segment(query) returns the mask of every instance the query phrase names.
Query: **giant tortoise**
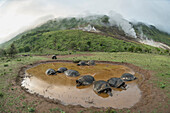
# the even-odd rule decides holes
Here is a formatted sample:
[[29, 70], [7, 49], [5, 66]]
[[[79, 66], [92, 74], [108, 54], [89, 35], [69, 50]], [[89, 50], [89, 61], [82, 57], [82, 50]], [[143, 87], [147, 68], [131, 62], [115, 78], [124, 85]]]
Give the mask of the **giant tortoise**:
[[125, 73], [121, 76], [121, 80], [122, 79], [125, 81], [131, 81], [137, 79], [135, 76], [129, 73]]
[[93, 90], [99, 94], [101, 93], [105, 93], [111, 96], [112, 96], [112, 92], [111, 94], [112, 90], [112, 88], [110, 86], [106, 81], [100, 80], [99, 81], [95, 81], [93, 86]]
[[94, 60], [90, 60], [90, 62], [89, 60], [87, 64], [90, 66], [96, 65]]
[[67, 68], [65, 67], [60, 67], [62, 68], [58, 68], [57, 73], [64, 73], [65, 70], [66, 72]]
[[111, 78], [107, 81], [111, 87], [124, 89], [125, 90], [127, 85], [125, 83], [121, 78]]
[[68, 70], [63, 72], [67, 75], [65, 76], [72, 77], [76, 77], [80, 75], [80, 73], [78, 71], [74, 70]]
[[81, 61], [76, 65], [79, 66], [87, 66], [87, 63], [85, 61]]
[[77, 80], [76, 81], [77, 86], [82, 86], [91, 85], [95, 80], [93, 76], [89, 75], [85, 75], [81, 77]]
[[46, 69], [46, 74], [49, 75], [56, 75], [57, 72], [53, 69], [48, 69], [47, 71]]

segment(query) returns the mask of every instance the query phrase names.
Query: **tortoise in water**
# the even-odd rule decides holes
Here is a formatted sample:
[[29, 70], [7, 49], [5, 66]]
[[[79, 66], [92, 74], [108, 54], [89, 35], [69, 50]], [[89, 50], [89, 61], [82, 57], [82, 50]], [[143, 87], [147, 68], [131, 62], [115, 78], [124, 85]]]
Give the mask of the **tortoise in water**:
[[56, 75], [57, 72], [53, 69], [48, 69], [46, 72], [47, 75]]
[[78, 63], [82, 60], [74, 60], [73, 63]]
[[68, 70], [63, 72], [65, 73], [65, 74], [70, 77], [76, 77], [80, 75], [78, 71], [74, 70]]
[[80, 61], [77, 65], [78, 66], [86, 66], [88, 64], [84, 61]]
[[100, 80], [99, 81], [95, 81], [93, 86], [93, 90], [99, 94], [102, 93], [106, 93], [111, 96], [112, 96], [112, 92], [111, 94], [112, 90], [112, 88], [110, 86], [106, 81]]
[[90, 66], [93, 65], [96, 65], [94, 60], [90, 60], [90, 62], [89, 60], [87, 64]]
[[66, 67], [62, 67], [58, 69], [57, 72], [58, 73], [65, 73], [63, 72], [68, 70], [67, 69]]
[[89, 75], [85, 75], [81, 77], [77, 80], [76, 81], [77, 86], [82, 86], [91, 85], [95, 80], [93, 76]]
[[121, 76], [121, 80], [122, 79], [125, 81], [131, 81], [137, 79], [135, 76], [129, 73], [125, 73]]
[[53, 54], [52, 59], [57, 59], [56, 55], [54, 55]]
[[126, 90], [126, 86], [127, 86], [124, 81], [120, 78], [111, 78], [107, 81], [111, 87], [120, 88], [124, 90]]

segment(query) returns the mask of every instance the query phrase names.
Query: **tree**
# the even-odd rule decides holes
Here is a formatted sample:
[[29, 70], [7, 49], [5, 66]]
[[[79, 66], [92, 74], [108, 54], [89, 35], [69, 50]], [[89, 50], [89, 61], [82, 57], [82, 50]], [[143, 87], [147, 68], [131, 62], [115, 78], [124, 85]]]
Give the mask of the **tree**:
[[11, 44], [10, 48], [8, 49], [8, 53], [10, 57], [14, 57], [17, 53], [17, 52], [16, 48], [14, 44]]
[[27, 47], [24, 47], [24, 51], [27, 52], [29, 52], [31, 50], [29, 46], [25, 46]]
[[3, 57], [7, 55], [6, 51], [4, 49], [0, 49], [0, 57]]
[[20, 47], [22, 48], [19, 48], [19, 53], [20, 53], [24, 52], [24, 48]]
[[101, 19], [102, 22], [105, 23], [109, 23], [109, 17], [106, 15], [104, 15]]

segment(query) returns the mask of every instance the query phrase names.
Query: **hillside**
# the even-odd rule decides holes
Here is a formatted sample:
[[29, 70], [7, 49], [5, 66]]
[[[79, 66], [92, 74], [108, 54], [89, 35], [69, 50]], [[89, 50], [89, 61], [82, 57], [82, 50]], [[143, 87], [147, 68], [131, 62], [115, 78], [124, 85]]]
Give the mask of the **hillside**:
[[[0, 45], [1, 48], [8, 48], [10, 44], [11, 44], [15, 41], [18, 40], [17, 43], [23, 41], [22, 43], [26, 42], [24, 41], [25, 37], [34, 38], [28, 40], [34, 40], [41, 36], [43, 34], [47, 32], [48, 33], [50, 32], [51, 34], [54, 30], [54, 32], [61, 30], [72, 30], [70, 29], [80, 30], [84, 31], [93, 32], [96, 34], [113, 37], [117, 39], [123, 40], [127, 42], [142, 42], [137, 39], [143, 40], [145, 41], [147, 37], [147, 41], [153, 40], [153, 42], [156, 41], [166, 44], [170, 46], [170, 35], [159, 30], [153, 26], [149, 26], [142, 23], [135, 24], [131, 23], [126, 20], [122, 19], [120, 22], [115, 20], [113, 18], [106, 15], [99, 15], [95, 16], [90, 16], [78, 18], [59, 18], [52, 20], [50, 20], [42, 25], [33, 29], [20, 34], [15, 37], [9, 41]], [[121, 24], [121, 22], [124, 23], [126, 24]], [[125, 26], [128, 26], [126, 29]], [[34, 44], [34, 41], [31, 43]], [[34, 48], [35, 49], [36, 48], [32, 47], [30, 48]], [[111, 51], [113, 50], [108, 50]]]
[[139, 24], [134, 24], [134, 27], [136, 32], [138, 36], [138, 37], [142, 38], [146, 38], [151, 39], [155, 41], [164, 43], [170, 46], [170, 35], [167, 33], [163, 32], [159, 30], [154, 26], [150, 25], [148, 26], [142, 23], [137, 23]]
[[21, 53], [22, 52], [35, 51], [33, 52], [47, 50], [46, 52], [48, 55], [48, 50], [67, 51], [67, 50], [86, 51], [95, 51], [112, 52], [116, 52], [120, 51], [123, 52], [127, 51], [134, 52], [140, 52], [155, 53], [164, 52], [164, 50], [138, 43], [126, 42], [122, 40], [114, 39], [116, 38], [101, 35], [92, 33], [86, 32], [79, 30], [59, 30], [59, 31], [39, 32], [38, 32], [35, 34], [28, 34], [20, 39], [14, 42], [15, 45]]
[[13, 42], [21, 38], [23, 35], [28, 33], [29, 32], [26, 32], [22, 33], [16, 36], [10, 40], [4, 43], [0, 44], [0, 48], [6, 48], [10, 46]]

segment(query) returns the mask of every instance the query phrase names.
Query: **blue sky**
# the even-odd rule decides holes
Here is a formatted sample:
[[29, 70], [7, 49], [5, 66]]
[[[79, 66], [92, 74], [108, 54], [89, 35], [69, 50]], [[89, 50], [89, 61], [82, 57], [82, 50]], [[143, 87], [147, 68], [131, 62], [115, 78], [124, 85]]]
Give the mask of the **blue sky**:
[[114, 11], [120, 14], [126, 19], [132, 21], [141, 21], [150, 24], [152, 24], [159, 28], [159, 29], [170, 33], [170, 0], [0, 0], [0, 43], [2, 43], [10, 39], [17, 34], [27, 29], [35, 26], [49, 19], [51, 19], [55, 17], [61, 17], [74, 16], [92, 14], [107, 14], [111, 11]]

